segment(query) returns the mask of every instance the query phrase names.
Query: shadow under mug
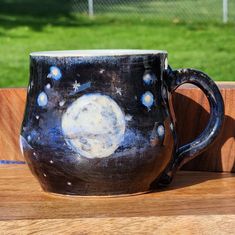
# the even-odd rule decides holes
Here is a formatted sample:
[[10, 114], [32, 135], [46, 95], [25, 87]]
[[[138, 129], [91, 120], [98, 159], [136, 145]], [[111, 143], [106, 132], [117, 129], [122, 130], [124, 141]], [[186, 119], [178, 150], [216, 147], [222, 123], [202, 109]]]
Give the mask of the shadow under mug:
[[[82, 50], [74, 51], [36, 52], [30, 54], [30, 77], [24, 118], [21, 131], [20, 142], [24, 156], [32, 172], [36, 177], [45, 191], [62, 194], [77, 195], [112, 195], [145, 192], [170, 183], [177, 169], [185, 163], [206, 149], [215, 139], [221, 129], [224, 113], [224, 107], [221, 95], [216, 85], [205, 73], [192, 69], [186, 69], [172, 70], [167, 61], [167, 52], [154, 50]], [[191, 83], [197, 86], [206, 94], [211, 108], [209, 121], [205, 129], [194, 141], [183, 146], [178, 146], [175, 129], [175, 123], [171, 100], [171, 96], [175, 89], [185, 83]]]

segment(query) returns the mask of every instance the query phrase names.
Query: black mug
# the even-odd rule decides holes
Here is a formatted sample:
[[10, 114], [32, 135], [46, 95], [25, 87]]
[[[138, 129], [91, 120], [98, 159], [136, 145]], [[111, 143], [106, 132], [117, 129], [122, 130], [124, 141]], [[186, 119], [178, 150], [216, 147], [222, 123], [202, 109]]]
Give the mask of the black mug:
[[[145, 192], [170, 183], [177, 169], [185, 163], [206, 149], [215, 139], [221, 129], [224, 113], [223, 99], [215, 83], [206, 74], [193, 69], [185, 69], [173, 70], [168, 66], [167, 57], [167, 52], [154, 50], [82, 50], [78, 51], [38, 52], [30, 54], [30, 76], [25, 113], [20, 138], [21, 145], [24, 156], [32, 172], [36, 177], [45, 191], [62, 194], [77, 195], [112, 195]], [[174, 90], [183, 83], [191, 83], [197, 86], [206, 94], [211, 108], [209, 121], [204, 131], [194, 141], [183, 146], [178, 147], [172, 112], [170, 108], [170, 97]]]

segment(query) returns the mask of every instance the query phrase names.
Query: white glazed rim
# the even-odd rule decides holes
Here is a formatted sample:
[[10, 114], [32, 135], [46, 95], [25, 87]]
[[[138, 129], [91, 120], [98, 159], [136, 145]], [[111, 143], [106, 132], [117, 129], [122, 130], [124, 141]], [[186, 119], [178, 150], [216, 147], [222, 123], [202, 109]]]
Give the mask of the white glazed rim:
[[167, 54], [167, 51], [161, 50], [152, 50], [132, 49], [103, 49], [101, 50], [74, 50], [54, 51], [50, 51], [34, 52], [30, 53], [30, 56], [33, 57], [43, 56], [48, 57], [84, 57], [103, 56], [115, 56], [134, 55], [138, 55], [157, 54]]

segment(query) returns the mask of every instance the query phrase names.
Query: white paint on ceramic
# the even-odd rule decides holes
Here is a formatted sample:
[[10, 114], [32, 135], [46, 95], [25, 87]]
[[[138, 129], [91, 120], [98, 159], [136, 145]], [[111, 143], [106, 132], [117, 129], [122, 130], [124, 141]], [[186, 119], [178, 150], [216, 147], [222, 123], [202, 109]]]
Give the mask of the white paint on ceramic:
[[46, 86], [46, 89], [50, 89], [51, 88], [51, 84], [49, 82]]
[[73, 85], [74, 92], [77, 92], [78, 91], [80, 86], [82, 85], [76, 81], [78, 80], [76, 80]]
[[150, 85], [154, 83], [155, 82], [157, 78], [156, 77], [152, 72], [152, 74], [148, 73], [147, 73], [143, 76], [143, 80], [146, 85]]
[[111, 155], [119, 146], [124, 137], [125, 129], [125, 116], [119, 106], [114, 100], [107, 96], [95, 93], [96, 94], [88, 94], [82, 96], [73, 102], [62, 116], [61, 124], [65, 139], [67, 144], [80, 155], [89, 158], [102, 158]]
[[127, 114], [125, 117], [126, 122], [127, 121], [131, 121], [133, 117], [131, 115]]
[[163, 125], [159, 125], [157, 128], [157, 132], [159, 136], [164, 136], [165, 132], [165, 129]]
[[73, 87], [74, 91], [70, 94], [73, 95], [77, 93], [85, 90], [91, 87], [91, 82], [88, 82], [81, 84], [76, 81], [75, 82], [73, 85]]
[[66, 57], [71, 56], [82, 57], [89, 56], [87, 57], [94, 56], [109, 56], [128, 55], [137, 55], [152, 54], [167, 53], [166, 51], [154, 50], [147, 50], [125, 49], [106, 49], [102, 50], [76, 50], [56, 51], [50, 51], [34, 52], [30, 53], [30, 57], [39, 56], [59, 57]]
[[148, 111], [152, 110], [151, 109], [151, 107], [154, 103], [154, 98], [153, 94], [149, 91], [146, 92], [142, 95], [141, 100], [142, 104], [148, 108]]
[[41, 92], [38, 96], [37, 101], [38, 105], [42, 107], [47, 105], [48, 101], [48, 98], [45, 92]]
[[104, 73], [105, 69], [100, 69], [99, 73], [102, 74]]
[[115, 88], [116, 90], [116, 94], [120, 95], [121, 97], [122, 95], [122, 89], [120, 88]]
[[165, 61], [164, 67], [166, 71], [168, 67], [168, 58], [166, 56]]
[[59, 102], [59, 106], [61, 107], [65, 104], [65, 100], [63, 100]]

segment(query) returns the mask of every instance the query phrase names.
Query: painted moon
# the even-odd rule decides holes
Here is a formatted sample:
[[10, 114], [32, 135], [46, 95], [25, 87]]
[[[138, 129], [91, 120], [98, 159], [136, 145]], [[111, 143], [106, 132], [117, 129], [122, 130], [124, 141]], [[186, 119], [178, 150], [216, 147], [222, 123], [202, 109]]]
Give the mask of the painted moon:
[[112, 154], [118, 147], [124, 137], [125, 129], [125, 116], [122, 111], [118, 105], [114, 100], [107, 96], [99, 94], [88, 94], [82, 96], [75, 101], [71, 104], [63, 115], [61, 123], [62, 128], [67, 144], [69, 145], [77, 152], [81, 155], [88, 158], [101, 158], [106, 157]]

